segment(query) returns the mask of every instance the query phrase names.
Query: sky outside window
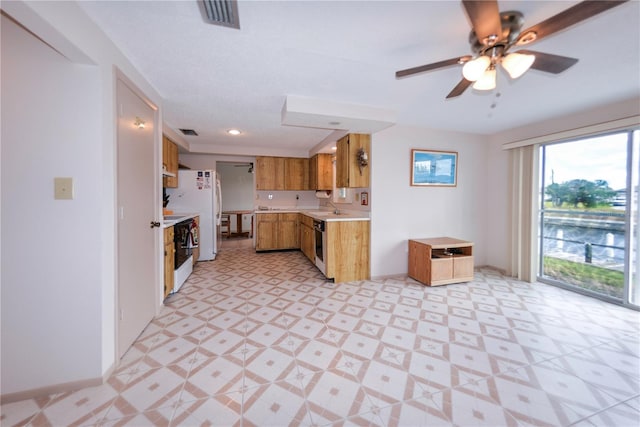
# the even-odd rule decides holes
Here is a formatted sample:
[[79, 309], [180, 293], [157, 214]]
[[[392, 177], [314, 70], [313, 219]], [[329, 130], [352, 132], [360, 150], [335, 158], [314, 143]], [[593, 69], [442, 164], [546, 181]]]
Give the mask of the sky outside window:
[[621, 133], [566, 143], [555, 144], [546, 146], [546, 164], [545, 185], [549, 185], [553, 182], [560, 184], [575, 179], [584, 179], [589, 181], [602, 180], [607, 181], [610, 188], [614, 190], [626, 189], [626, 171], [627, 133]]

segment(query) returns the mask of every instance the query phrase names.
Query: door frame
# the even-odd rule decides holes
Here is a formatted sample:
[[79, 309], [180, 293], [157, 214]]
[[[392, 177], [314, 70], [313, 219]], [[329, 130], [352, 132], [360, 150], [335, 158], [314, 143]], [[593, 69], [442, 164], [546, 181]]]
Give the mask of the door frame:
[[[162, 131], [161, 114], [157, 105], [129, 78], [118, 67], [114, 66], [113, 80], [114, 132], [113, 166], [114, 186], [113, 204], [114, 208], [114, 284], [114, 326], [114, 367], [118, 366], [120, 362], [119, 334], [120, 318], [119, 293], [120, 289], [119, 276], [119, 208], [118, 204], [120, 187], [120, 179], [118, 169], [118, 152], [119, 148], [118, 133], [119, 106], [117, 96], [117, 90], [118, 80], [125, 84], [131, 91], [153, 110], [153, 136], [154, 140], [153, 149], [154, 192], [153, 197], [155, 212], [153, 220], [162, 223], [163, 218], [160, 197], [162, 186], [161, 170], [162, 158]], [[163, 251], [161, 235], [162, 227], [156, 227], [154, 235], [154, 246], [155, 250], [154, 263], [154, 282], [159, 285], [154, 287], [155, 310], [154, 315], [158, 315], [162, 302], [162, 293], [159, 287], [164, 274], [163, 267]]]

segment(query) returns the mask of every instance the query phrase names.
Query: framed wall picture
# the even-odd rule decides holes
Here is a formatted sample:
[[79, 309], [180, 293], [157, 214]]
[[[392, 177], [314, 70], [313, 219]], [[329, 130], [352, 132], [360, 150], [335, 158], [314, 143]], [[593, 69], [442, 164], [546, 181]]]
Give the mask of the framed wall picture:
[[424, 150], [416, 149], [412, 149], [411, 156], [411, 186], [426, 186], [455, 187], [457, 183], [458, 152], [450, 151]]

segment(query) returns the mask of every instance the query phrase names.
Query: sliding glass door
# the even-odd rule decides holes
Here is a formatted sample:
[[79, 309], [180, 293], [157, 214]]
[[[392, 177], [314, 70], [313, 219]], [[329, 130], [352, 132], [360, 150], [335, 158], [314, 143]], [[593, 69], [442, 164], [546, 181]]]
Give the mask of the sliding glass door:
[[631, 130], [570, 141], [543, 145], [540, 149], [541, 168], [539, 232], [539, 280], [572, 289], [620, 304], [638, 306], [640, 302], [640, 271], [638, 189], [640, 171], [639, 152], [639, 132]]

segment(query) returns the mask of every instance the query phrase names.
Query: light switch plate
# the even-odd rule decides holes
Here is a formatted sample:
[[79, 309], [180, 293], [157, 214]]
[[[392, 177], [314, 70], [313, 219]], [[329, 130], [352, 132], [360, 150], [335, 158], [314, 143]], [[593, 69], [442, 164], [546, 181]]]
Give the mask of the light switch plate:
[[54, 199], [59, 200], [69, 200], [74, 198], [73, 183], [73, 178], [69, 177], [55, 177], [54, 180]]

